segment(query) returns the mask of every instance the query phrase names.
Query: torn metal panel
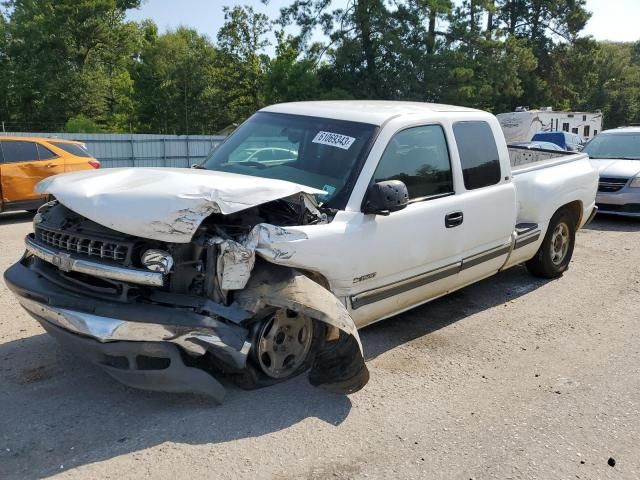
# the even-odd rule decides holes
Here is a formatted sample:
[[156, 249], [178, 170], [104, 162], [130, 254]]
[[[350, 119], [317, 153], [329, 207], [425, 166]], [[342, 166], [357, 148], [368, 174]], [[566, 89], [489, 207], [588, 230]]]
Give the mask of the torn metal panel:
[[245, 287], [249, 279], [255, 263], [255, 250], [232, 240], [225, 240], [219, 239], [215, 242], [218, 243], [219, 252], [216, 270], [220, 287], [223, 290], [239, 290]]
[[247, 238], [243, 243], [246, 247], [256, 251], [259, 255], [268, 260], [287, 260], [292, 258], [295, 254], [295, 242], [309, 239], [307, 234], [303, 232], [290, 227], [286, 228], [267, 224], [258, 224], [252, 229]]
[[287, 181], [222, 172], [194, 169], [144, 168], [127, 168], [84, 171], [49, 177], [36, 186], [38, 193], [54, 195], [64, 206], [99, 224], [117, 231], [140, 237], [175, 243], [188, 243], [204, 219], [215, 213], [228, 215], [276, 200], [298, 194], [323, 195], [323, 191]]
[[315, 385], [336, 393], [352, 393], [362, 388], [368, 381], [369, 373], [365, 364], [361, 342], [355, 325], [344, 305], [330, 292], [309, 278], [293, 270], [273, 265], [265, 265], [255, 270], [245, 289], [235, 293], [235, 301], [243, 308], [257, 313], [267, 307], [276, 307], [289, 309], [341, 330], [337, 341], [328, 341], [323, 349], [319, 352], [309, 375], [310, 381]]
[[251, 230], [242, 243], [231, 240], [225, 240], [219, 237], [215, 237], [208, 243], [218, 245], [219, 253], [217, 259], [216, 273], [221, 290], [240, 290], [245, 288], [254, 267], [256, 253], [268, 260], [274, 261], [291, 259], [295, 254], [295, 242], [308, 239], [306, 233], [290, 228], [284, 228], [268, 224], [258, 224]]

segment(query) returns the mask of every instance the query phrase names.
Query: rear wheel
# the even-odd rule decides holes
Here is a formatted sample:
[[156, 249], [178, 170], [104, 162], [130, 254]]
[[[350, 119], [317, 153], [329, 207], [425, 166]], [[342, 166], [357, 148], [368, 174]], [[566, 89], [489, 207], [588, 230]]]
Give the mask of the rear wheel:
[[561, 276], [567, 269], [572, 257], [575, 244], [576, 220], [571, 211], [565, 209], [555, 213], [551, 220], [545, 237], [538, 251], [534, 257], [526, 263], [526, 267], [533, 275], [544, 278], [556, 278]]
[[287, 309], [278, 309], [271, 312], [255, 325], [252, 352], [248, 360], [246, 371], [233, 376], [234, 382], [243, 389], [255, 389], [275, 384], [294, 377], [308, 370], [311, 366], [316, 353], [323, 343], [325, 329], [323, 324], [297, 312]]

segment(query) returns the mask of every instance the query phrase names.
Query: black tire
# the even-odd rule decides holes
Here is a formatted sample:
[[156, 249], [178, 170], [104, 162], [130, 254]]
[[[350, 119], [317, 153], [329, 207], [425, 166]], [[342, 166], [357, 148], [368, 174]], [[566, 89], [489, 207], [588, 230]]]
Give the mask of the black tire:
[[310, 320], [313, 330], [312, 334], [311, 345], [305, 359], [299, 367], [285, 377], [279, 378], [274, 378], [264, 373], [257, 358], [255, 345], [262, 325], [265, 320], [257, 321], [254, 330], [254, 340], [249, 357], [247, 360], [247, 366], [244, 371], [230, 375], [230, 380], [239, 387], [246, 390], [252, 390], [270, 386], [287, 381], [309, 370], [313, 364], [317, 352], [323, 347], [326, 334], [326, 327], [324, 323], [316, 320]]
[[[563, 209], [556, 212], [551, 219], [544, 239], [539, 249], [534, 257], [525, 263], [528, 270], [532, 275], [543, 278], [551, 279], [560, 277], [567, 270], [573, 254], [575, 243], [576, 225], [577, 221], [574, 214], [569, 209]], [[558, 235], [564, 238], [563, 233], [566, 231], [567, 242], [565, 254], [561, 255], [562, 247], [558, 248], [559, 244], [564, 242], [562, 240], [558, 241]]]

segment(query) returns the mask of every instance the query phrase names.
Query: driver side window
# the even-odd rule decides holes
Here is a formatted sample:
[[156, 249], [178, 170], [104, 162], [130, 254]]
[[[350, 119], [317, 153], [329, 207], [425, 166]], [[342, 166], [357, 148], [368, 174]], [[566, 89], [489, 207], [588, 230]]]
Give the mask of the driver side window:
[[454, 193], [453, 187], [451, 167], [446, 139], [442, 127], [438, 125], [428, 125], [406, 129], [396, 134], [389, 143], [379, 163], [374, 175], [374, 181], [379, 182], [389, 180], [401, 180], [407, 187], [410, 200], [425, 199], [434, 196], [439, 196]]

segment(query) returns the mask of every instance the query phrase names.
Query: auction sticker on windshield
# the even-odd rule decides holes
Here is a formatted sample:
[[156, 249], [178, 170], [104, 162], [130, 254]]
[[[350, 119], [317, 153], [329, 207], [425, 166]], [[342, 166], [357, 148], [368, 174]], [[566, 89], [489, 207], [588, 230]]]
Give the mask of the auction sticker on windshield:
[[312, 141], [314, 143], [326, 145], [348, 150], [355, 141], [356, 139], [352, 137], [330, 132], [320, 131], [315, 137]]

